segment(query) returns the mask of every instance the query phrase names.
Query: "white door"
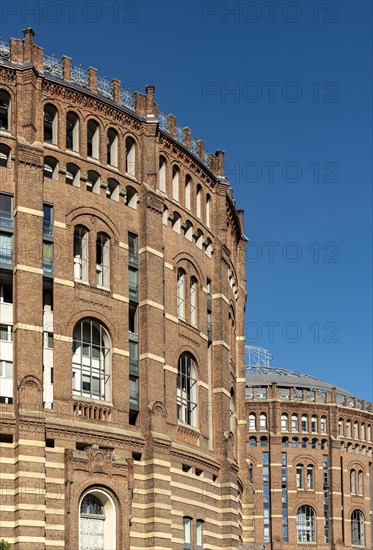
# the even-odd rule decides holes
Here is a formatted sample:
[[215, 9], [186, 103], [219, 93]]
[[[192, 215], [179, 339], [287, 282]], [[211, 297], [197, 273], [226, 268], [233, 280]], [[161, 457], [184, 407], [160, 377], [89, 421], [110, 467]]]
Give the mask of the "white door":
[[104, 519], [88, 518], [81, 518], [80, 539], [80, 550], [104, 550]]

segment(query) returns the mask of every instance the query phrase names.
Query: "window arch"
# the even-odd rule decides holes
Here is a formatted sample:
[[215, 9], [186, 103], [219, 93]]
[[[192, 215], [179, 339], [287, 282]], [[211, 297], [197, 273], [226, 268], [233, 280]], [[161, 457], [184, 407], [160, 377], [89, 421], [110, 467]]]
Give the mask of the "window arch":
[[110, 239], [107, 234], [100, 232], [102, 233], [98, 233], [96, 241], [96, 279], [97, 285], [102, 287], [109, 288], [110, 286]]
[[58, 124], [58, 112], [55, 106], [49, 103], [44, 106], [44, 139], [43, 137], [44, 142], [53, 144], [57, 144]]
[[127, 137], [125, 143], [126, 161], [125, 165], [125, 169], [126, 173], [130, 175], [135, 177], [136, 175], [136, 145], [134, 139], [130, 137]]
[[256, 431], [256, 414], [254, 413], [250, 413], [249, 416], [249, 431]]
[[195, 277], [191, 277], [190, 282], [190, 320], [192, 325], [195, 326], [197, 325], [197, 291], [198, 287], [197, 280]]
[[211, 197], [208, 193], [206, 196], [206, 213], [205, 211], [206, 219], [206, 226], [209, 227], [210, 227], [210, 223], [211, 211], [210, 213], [211, 207]]
[[351, 544], [355, 545], [364, 546], [365, 544], [364, 514], [359, 510], [353, 510], [351, 517]]
[[188, 352], [184, 352], [179, 358], [178, 366], [177, 385], [177, 412], [178, 420], [185, 423], [193, 426], [197, 426], [197, 372], [194, 357]]
[[180, 172], [178, 167], [177, 166], [173, 166], [172, 173], [172, 196], [173, 200], [178, 201], [179, 201], [179, 176]]
[[204, 240], [203, 245], [206, 254], [210, 259], [213, 252], [213, 248], [211, 239], [208, 236], [205, 241]]
[[76, 165], [72, 163], [67, 163], [66, 167], [65, 182], [67, 184], [72, 185], [78, 187], [80, 187], [80, 168]]
[[116, 130], [110, 127], [107, 132], [107, 164], [114, 167], [118, 167], [118, 134]]
[[202, 188], [200, 184], [197, 185], [196, 194], [196, 214], [197, 218], [201, 219], [201, 202], [202, 192]]
[[92, 318], [84, 318], [76, 324], [73, 333], [73, 348], [72, 365], [73, 387], [73, 394], [89, 398], [100, 400], [110, 401], [111, 397], [111, 348], [109, 336], [104, 326], [98, 321]]
[[126, 191], [125, 204], [131, 208], [136, 209], [137, 209], [138, 199], [138, 195], [137, 191], [134, 187], [130, 186], [126, 186]]
[[306, 505], [300, 507], [297, 511], [296, 525], [297, 537], [297, 542], [316, 542], [316, 516], [315, 511], [311, 506]]
[[103, 550], [116, 550], [116, 512], [113, 500], [106, 492], [98, 488], [95, 488], [86, 493], [82, 498], [80, 503], [79, 542], [79, 550], [85, 550], [88, 548], [99, 548]]
[[0, 144], [0, 167], [8, 168], [10, 166], [11, 152], [11, 151], [10, 147], [4, 144]]
[[166, 173], [167, 165], [165, 157], [161, 156], [160, 155], [159, 162], [159, 190], [163, 192], [164, 193], [166, 193]]
[[259, 419], [259, 425], [260, 431], [264, 431], [267, 430], [267, 417], [266, 413], [261, 413]]
[[10, 96], [8, 92], [2, 89], [0, 92], [0, 130], [10, 131], [10, 122], [11, 104], [11, 100]]
[[74, 230], [74, 278], [78, 280], [88, 281], [88, 231], [83, 225], [77, 225]]
[[119, 182], [113, 178], [109, 178], [108, 180], [108, 184], [106, 192], [107, 199], [108, 198], [117, 202], [119, 201], [120, 187]]
[[190, 210], [191, 206], [191, 178], [188, 174], [185, 179], [185, 208], [189, 210]]
[[292, 431], [297, 432], [298, 430], [298, 415], [296, 414], [292, 414], [291, 420], [292, 424]]
[[44, 177], [56, 180], [58, 179], [59, 168], [57, 159], [54, 159], [56, 158], [50, 156], [46, 156], [44, 159]]
[[249, 446], [254, 447], [258, 446], [257, 445], [257, 438], [255, 436], [251, 436], [249, 439]]
[[66, 149], [75, 151], [79, 151], [79, 117], [75, 112], [69, 111], [66, 116]]
[[320, 420], [320, 432], [322, 433], [326, 433], [327, 431], [327, 421], [326, 416], [322, 416]]
[[94, 120], [90, 119], [87, 124], [87, 156], [92, 158], [99, 159], [99, 127], [98, 123]]
[[284, 431], [288, 431], [288, 415], [287, 413], [283, 413], [281, 416], [281, 430]]
[[186, 275], [185, 271], [181, 268], [179, 268], [177, 274], [177, 313], [179, 318], [185, 319], [185, 279]]

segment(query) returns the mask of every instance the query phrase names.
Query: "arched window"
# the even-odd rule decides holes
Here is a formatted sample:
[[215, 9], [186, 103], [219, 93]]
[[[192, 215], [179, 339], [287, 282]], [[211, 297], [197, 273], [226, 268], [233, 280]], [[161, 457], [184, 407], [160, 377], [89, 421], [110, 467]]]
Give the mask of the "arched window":
[[197, 326], [197, 280], [195, 277], [191, 277], [190, 282], [190, 321], [193, 326]]
[[297, 448], [298, 447], [299, 439], [297, 437], [293, 437], [292, 440], [292, 446], [293, 448]]
[[201, 203], [202, 189], [201, 185], [198, 184], [197, 186], [196, 195], [196, 215], [200, 220], [201, 218]]
[[288, 447], [289, 443], [289, 438], [287, 437], [282, 437], [281, 446], [284, 447]]
[[66, 116], [66, 149], [75, 151], [79, 151], [79, 118], [76, 113], [69, 111]]
[[347, 437], [351, 437], [352, 435], [352, 428], [351, 421], [349, 418], [346, 422], [346, 435]]
[[118, 181], [112, 178], [108, 178], [108, 186], [106, 192], [106, 196], [112, 200], [117, 201], [118, 203], [119, 199], [120, 187]]
[[254, 413], [250, 413], [249, 416], [249, 431], [256, 431], [256, 414]]
[[78, 187], [80, 187], [80, 170], [78, 166], [72, 163], [67, 163], [66, 168], [65, 183], [71, 185]]
[[364, 475], [362, 470], [359, 470], [358, 473], [358, 478], [357, 489], [358, 495], [361, 495], [361, 497], [364, 493]]
[[315, 469], [313, 465], [309, 464], [307, 467], [307, 489], [310, 490], [314, 490], [314, 485]]
[[298, 430], [298, 415], [296, 414], [292, 414], [291, 420], [292, 424], [292, 431], [297, 432]]
[[136, 146], [135, 142], [132, 137], [127, 137], [125, 142], [126, 154], [126, 160], [125, 169], [126, 173], [130, 175], [135, 177], [136, 175]]
[[164, 193], [166, 193], [166, 169], [167, 167], [166, 160], [162, 155], [159, 160], [159, 190], [163, 192]]
[[249, 446], [252, 447], [256, 447], [257, 445], [257, 440], [255, 436], [251, 436], [249, 439]]
[[192, 548], [192, 518], [188, 517], [183, 517], [183, 549], [186, 550], [191, 550]]
[[317, 438], [313, 438], [312, 441], [311, 445], [312, 449], [317, 449], [318, 445], [318, 440]]
[[97, 488], [89, 491], [85, 495], [81, 501], [80, 510], [80, 524], [79, 529], [80, 533], [79, 542], [79, 550], [86, 550], [92, 548], [104, 550], [116, 550], [116, 521], [115, 506], [111, 497], [105, 492]]
[[261, 436], [260, 439], [260, 446], [263, 447], [267, 447], [268, 445], [268, 438], [265, 436]]
[[136, 209], [137, 209], [138, 199], [138, 194], [136, 190], [136, 189], [131, 186], [127, 186], [126, 189], [126, 193], [125, 204], [131, 208]]
[[193, 238], [196, 245], [198, 247], [201, 249], [202, 249], [203, 239], [203, 234], [201, 229], [199, 227], [193, 234]]
[[261, 413], [259, 419], [259, 427], [260, 431], [264, 431], [267, 430], [267, 416], [265, 413]]
[[10, 147], [4, 144], [0, 144], [0, 167], [8, 168], [10, 166], [11, 152], [11, 151]]
[[302, 433], [303, 432], [307, 432], [308, 430], [308, 416], [306, 415], [302, 415], [301, 424]]
[[185, 271], [179, 267], [177, 275], [177, 313], [179, 318], [185, 319]]
[[113, 128], [109, 128], [107, 134], [107, 164], [118, 168], [118, 133]]
[[99, 159], [99, 126], [96, 121], [91, 119], [87, 124], [87, 156], [92, 158]]
[[193, 231], [193, 226], [190, 220], [186, 220], [181, 226], [184, 232], [184, 237], [190, 241], [192, 241]]
[[318, 432], [317, 431], [317, 416], [313, 415], [311, 418], [311, 431], [314, 433]]
[[175, 211], [174, 213], [173, 211], [172, 224], [172, 229], [178, 233], [180, 233], [181, 223], [181, 217], [179, 213]]
[[308, 446], [308, 438], [302, 438], [302, 448], [307, 448]]
[[316, 516], [315, 512], [313, 508], [307, 505], [300, 507], [297, 512], [296, 524], [297, 538], [297, 542], [316, 542]]
[[0, 130], [6, 131], [10, 131], [10, 113], [11, 109], [10, 108], [11, 102], [10, 95], [4, 90], [0, 90]]
[[83, 225], [79, 225], [75, 227], [74, 234], [74, 278], [78, 280], [88, 281], [88, 231]]
[[44, 177], [56, 180], [58, 179], [59, 168], [57, 159], [53, 158], [55, 157], [46, 156], [44, 159]]
[[98, 286], [101, 286], [106, 288], [110, 288], [110, 238], [106, 234], [102, 233], [98, 233], [96, 243], [96, 281]]
[[58, 113], [56, 108], [51, 104], [46, 104], [44, 107], [44, 142], [48, 143], [57, 144], [58, 124]]
[[364, 521], [364, 517], [363, 513], [359, 510], [354, 510], [351, 516], [351, 544], [354, 545], [365, 546], [365, 536]]
[[234, 425], [235, 417], [235, 413], [236, 409], [235, 404], [235, 393], [233, 388], [231, 388], [230, 395], [230, 430], [233, 434], [234, 433], [234, 429], [235, 423]]
[[89, 170], [87, 175], [88, 177], [86, 184], [87, 191], [97, 193], [95, 194], [100, 194], [100, 190], [101, 184], [100, 176], [97, 172], [90, 170]]
[[322, 433], [326, 433], [327, 429], [327, 421], [326, 416], [322, 416], [320, 420], [320, 432]]
[[357, 439], [359, 438], [359, 425], [358, 421], [355, 421], [354, 424], [354, 438]]
[[304, 468], [303, 464], [298, 464], [296, 467], [296, 488], [299, 489], [303, 489], [304, 487]]
[[365, 424], [366, 423], [362, 422], [360, 428], [360, 438], [361, 440], [365, 440]]
[[191, 178], [188, 174], [185, 179], [185, 208], [189, 210], [190, 210], [191, 206]]
[[110, 340], [107, 332], [103, 325], [97, 320], [90, 318], [85, 318], [76, 324], [73, 334], [73, 351], [72, 364], [73, 386], [73, 394], [93, 399], [111, 401], [111, 373]]
[[284, 431], [288, 431], [288, 415], [287, 413], [283, 413], [281, 416], [281, 430]]
[[213, 248], [211, 239], [209, 237], [203, 242], [203, 246], [206, 254], [210, 259], [213, 252]]
[[328, 444], [326, 439], [322, 439], [321, 442], [321, 448], [322, 450], [326, 450], [328, 448]]
[[340, 436], [344, 436], [344, 422], [343, 418], [340, 418], [338, 422], [338, 431]]
[[211, 196], [208, 194], [207, 193], [206, 200], [206, 226], [209, 227], [210, 227], [210, 218]]
[[202, 520], [197, 519], [196, 524], [196, 550], [202, 550], [203, 548], [203, 527], [204, 521]]
[[177, 410], [178, 420], [185, 423], [193, 426], [197, 426], [197, 372], [193, 356], [190, 353], [186, 352], [180, 356], [178, 364], [177, 387]]
[[367, 426], [367, 439], [368, 441], [372, 441], [372, 433], [371, 426], [369, 423]]
[[172, 196], [173, 200], [178, 201], [179, 201], [179, 170], [177, 166], [173, 166], [172, 173]]

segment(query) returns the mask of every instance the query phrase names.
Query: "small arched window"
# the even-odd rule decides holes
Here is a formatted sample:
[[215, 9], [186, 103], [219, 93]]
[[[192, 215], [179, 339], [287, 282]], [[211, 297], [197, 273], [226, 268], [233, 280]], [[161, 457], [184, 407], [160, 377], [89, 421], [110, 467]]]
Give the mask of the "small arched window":
[[178, 420], [182, 422], [193, 426], [197, 426], [197, 373], [194, 358], [190, 353], [186, 352], [180, 356], [178, 364], [177, 387], [177, 410]]
[[11, 151], [10, 147], [4, 144], [0, 144], [0, 167], [8, 168], [10, 166], [11, 152]]
[[366, 423], [362, 422], [360, 428], [360, 438], [361, 440], [365, 440], [366, 435], [365, 430], [365, 424]]
[[313, 465], [309, 464], [307, 467], [307, 489], [310, 490], [314, 490], [314, 487], [315, 469]]
[[179, 318], [185, 319], [185, 277], [186, 275], [183, 269], [179, 268], [177, 275], [177, 313]]
[[138, 199], [138, 194], [136, 189], [131, 186], [126, 186], [126, 191], [125, 204], [131, 208], [136, 209], [137, 209]]
[[44, 177], [56, 180], [58, 179], [59, 168], [57, 159], [53, 157], [48, 156], [44, 158]]
[[193, 225], [190, 220], [186, 220], [182, 225], [182, 230], [183, 228], [185, 238], [189, 240], [190, 241], [192, 241], [193, 233]]
[[88, 281], [88, 231], [83, 225], [79, 225], [75, 227], [74, 234], [74, 278], [78, 280]]
[[134, 177], [136, 176], [136, 145], [134, 139], [130, 137], [127, 137], [125, 142], [126, 154], [126, 160], [125, 169], [126, 173]]
[[293, 448], [297, 448], [298, 447], [299, 439], [297, 437], [293, 437], [292, 440], [292, 446]]
[[363, 513], [359, 510], [354, 510], [351, 516], [351, 545], [365, 546], [365, 536], [364, 521], [364, 517]]
[[316, 542], [316, 517], [315, 510], [311, 507], [307, 505], [300, 507], [297, 512], [296, 521], [297, 542], [303, 543], [304, 542]]
[[98, 233], [96, 241], [96, 279], [97, 285], [102, 287], [109, 288], [110, 286], [110, 238], [104, 233]]
[[0, 90], [0, 130], [5, 131], [10, 131], [10, 116], [11, 108], [10, 110], [11, 103], [11, 99], [9, 93], [4, 90]]
[[175, 232], [180, 233], [181, 223], [181, 217], [179, 213], [175, 211], [174, 213], [173, 211], [172, 224], [172, 228]]
[[172, 173], [172, 196], [173, 200], [178, 201], [179, 201], [179, 169], [177, 166], [173, 166]]
[[119, 182], [112, 178], [108, 178], [108, 186], [106, 192], [106, 196], [112, 200], [119, 202], [119, 197], [120, 189]]
[[291, 420], [292, 424], [292, 431], [297, 432], [298, 430], [298, 415], [296, 414], [292, 414]]
[[358, 495], [362, 496], [364, 493], [364, 475], [362, 470], [359, 470], [358, 472], [357, 489]]
[[360, 438], [359, 437], [359, 425], [358, 421], [355, 421], [354, 424], [354, 436], [352, 436], [356, 439]]
[[303, 489], [304, 487], [304, 468], [303, 464], [298, 464], [296, 467], [296, 488], [299, 489]]
[[107, 134], [107, 164], [118, 168], [118, 133], [113, 128], [109, 128]]
[[344, 436], [344, 422], [343, 418], [340, 418], [338, 422], [338, 431], [340, 436]]
[[213, 248], [211, 239], [208, 237], [203, 243], [203, 246], [206, 254], [210, 259], [213, 252]]
[[317, 416], [313, 415], [311, 418], [311, 431], [314, 433], [318, 432], [317, 431]]
[[259, 419], [259, 425], [260, 431], [264, 431], [267, 430], [267, 417], [266, 413], [261, 413]]
[[71, 111], [66, 114], [66, 149], [75, 151], [79, 151], [79, 118], [77, 114]]
[[347, 437], [351, 437], [352, 435], [352, 428], [351, 421], [349, 418], [346, 422], [346, 435]]
[[67, 184], [72, 185], [78, 187], [80, 187], [80, 170], [78, 166], [72, 163], [67, 163], [66, 167], [65, 182]]
[[58, 126], [58, 113], [56, 108], [51, 104], [46, 104], [44, 107], [44, 142], [53, 144], [57, 144]]
[[302, 438], [302, 448], [307, 448], [308, 446], [308, 440], [309, 442], [308, 438]]
[[197, 186], [196, 193], [196, 215], [200, 220], [201, 218], [201, 203], [202, 193], [202, 189], [201, 185], [198, 184]]
[[288, 415], [287, 413], [283, 413], [281, 416], [281, 430], [284, 431], [288, 431]]
[[252, 447], [256, 447], [257, 445], [257, 438], [255, 436], [251, 436], [249, 439], [249, 446]]
[[210, 227], [211, 205], [211, 196], [208, 194], [207, 193], [206, 200], [206, 226], [209, 227]]
[[73, 355], [72, 359], [73, 391], [74, 395], [78, 395], [93, 399], [110, 401], [111, 397], [111, 372], [110, 341], [107, 331], [99, 321], [91, 318], [85, 318], [76, 324], [73, 334]]
[[191, 325], [196, 326], [197, 324], [197, 290], [198, 286], [197, 284], [197, 280], [195, 277], [191, 277], [190, 282], [190, 319]]
[[326, 416], [322, 416], [320, 420], [320, 432], [322, 433], [326, 433], [327, 429], [327, 421]]
[[302, 415], [301, 424], [302, 422], [301, 426], [302, 432], [307, 432], [308, 430], [308, 416], [306, 415]]
[[86, 187], [87, 191], [92, 192], [98, 194], [100, 194], [101, 181], [100, 176], [97, 172], [90, 170], [89, 169], [87, 176], [88, 176], [86, 184]]
[[87, 156], [95, 159], [99, 159], [99, 126], [96, 121], [91, 119], [87, 124]]
[[367, 440], [371, 442], [372, 440], [372, 435], [371, 424], [368, 424], [367, 427]]
[[159, 160], [159, 190], [163, 192], [164, 193], [166, 193], [166, 172], [167, 166], [165, 157], [161, 156]]
[[188, 174], [185, 179], [185, 208], [189, 210], [190, 210], [191, 206], [191, 178]]

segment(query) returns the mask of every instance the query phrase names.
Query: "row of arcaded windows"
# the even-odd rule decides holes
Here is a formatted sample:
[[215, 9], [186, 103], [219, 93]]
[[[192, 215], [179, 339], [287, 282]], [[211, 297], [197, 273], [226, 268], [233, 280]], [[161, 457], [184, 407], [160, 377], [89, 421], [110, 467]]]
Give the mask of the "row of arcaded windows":
[[167, 159], [162, 155], [159, 160], [159, 169], [158, 180], [159, 190], [171, 197], [175, 201], [183, 205], [188, 210], [195, 213], [196, 217], [205, 223], [206, 227], [210, 227], [211, 219], [211, 195], [208, 193], [204, 196], [201, 184], [194, 185], [193, 181], [190, 175], [186, 175], [183, 186], [181, 188], [181, 180], [180, 169], [177, 165], [173, 165], [170, 174]]
[[208, 257], [211, 257], [213, 250], [213, 246], [210, 237], [205, 237], [202, 230], [200, 228], [194, 229], [193, 223], [188, 219], [183, 221], [180, 214], [176, 211], [170, 212], [166, 205], [164, 208], [163, 221], [164, 225], [171, 227], [177, 234], [183, 234], [186, 239], [193, 243], [199, 248], [205, 252]]
[[[99, 123], [93, 119], [89, 119], [86, 124], [86, 153], [88, 157], [104, 162], [104, 155], [101, 149], [100, 130]], [[57, 108], [53, 105], [49, 103], [44, 106], [44, 120], [43, 139], [45, 143], [58, 144], [58, 127], [59, 117]], [[79, 116], [74, 111], [69, 111], [66, 116], [66, 149], [77, 152], [81, 150], [80, 137], [81, 133]], [[115, 168], [119, 168], [119, 136], [117, 131], [113, 128], [109, 128], [106, 133], [106, 151], [105, 160], [106, 164]], [[124, 149], [125, 164], [124, 169], [126, 173], [132, 176], [136, 176], [136, 142], [132, 137], [128, 136], [125, 140]]]
[[372, 441], [372, 431], [371, 424], [367, 424], [364, 422], [359, 423], [358, 421], [351, 422], [353, 421], [351, 419], [347, 419], [339, 418], [338, 425], [338, 431], [340, 436], [345, 437], [350, 437], [356, 439], [360, 439], [366, 441]]
[[318, 449], [319, 447], [323, 450], [327, 449], [327, 440], [323, 439], [319, 442], [318, 438], [314, 438], [313, 437], [311, 441], [308, 437], [304, 437], [301, 439], [297, 437], [292, 437], [290, 442], [289, 437], [283, 437], [281, 443], [281, 447], [288, 447], [291, 442], [291, 447], [296, 448], [300, 447], [305, 448]]
[[[306, 414], [300, 416], [295, 413], [290, 416], [286, 413], [282, 413], [281, 418], [281, 430], [283, 431], [321, 433], [327, 433], [327, 421], [326, 416], [321, 416], [319, 419], [317, 415], [310, 416]], [[259, 430], [257, 424], [257, 417], [256, 413], [252, 412], [249, 415], [249, 431], [255, 431], [267, 430], [267, 416], [265, 412], [259, 414]], [[288, 424], [290, 420], [291, 425]]]
[[341, 452], [345, 452], [352, 454], [360, 454], [364, 456], [366, 455], [371, 457], [373, 453], [373, 451], [372, 447], [368, 447], [364, 445], [360, 446], [359, 444], [355, 444], [355, 445], [350, 442], [345, 444], [343, 441], [341, 444]]

